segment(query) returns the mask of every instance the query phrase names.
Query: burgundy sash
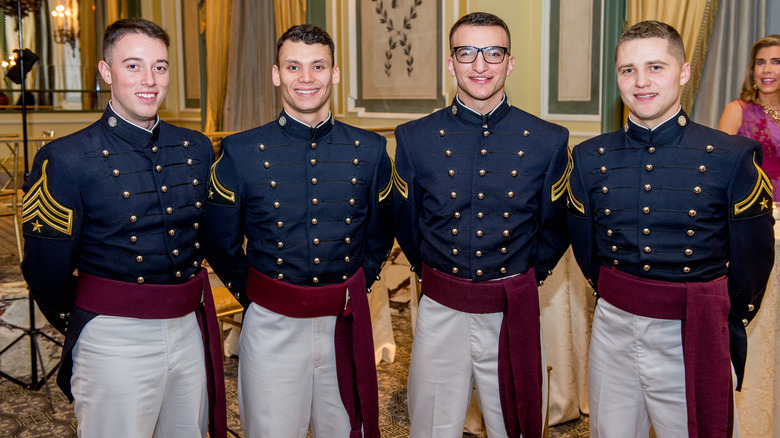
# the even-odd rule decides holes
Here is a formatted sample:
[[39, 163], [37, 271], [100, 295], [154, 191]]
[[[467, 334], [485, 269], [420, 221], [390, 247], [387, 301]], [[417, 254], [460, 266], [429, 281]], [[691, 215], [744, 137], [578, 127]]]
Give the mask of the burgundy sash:
[[268, 277], [250, 267], [246, 296], [253, 302], [273, 312], [293, 318], [311, 318], [325, 316], [337, 316], [334, 338], [339, 393], [350, 420], [351, 427], [350, 438], [359, 438], [363, 436], [370, 438], [379, 437], [378, 414], [378, 390], [371, 322], [365, 285], [365, 278], [362, 267], [345, 282], [334, 285], [314, 287], [298, 286]]
[[201, 331], [205, 355], [209, 409], [209, 434], [216, 438], [223, 438], [227, 437], [225, 384], [222, 357], [222, 346], [212, 293], [206, 269], [201, 269], [200, 273], [188, 282], [176, 285], [139, 284], [107, 279], [81, 272], [78, 277], [77, 293], [75, 303], [78, 308], [97, 314], [144, 319], [165, 319], [182, 317], [194, 311]]
[[704, 438], [731, 437], [733, 430], [733, 396], [729, 341], [728, 314], [731, 306], [728, 291], [728, 281], [726, 277], [708, 282], [682, 283], [645, 279], [602, 266], [600, 272], [598, 294], [617, 308], [633, 314], [651, 318], [681, 320], [689, 438]]
[[542, 371], [538, 288], [533, 267], [523, 274], [493, 281], [474, 282], [449, 275], [423, 265], [422, 278], [423, 293], [434, 301], [458, 311], [469, 313], [491, 313], [504, 312], [499, 337], [498, 368], [499, 392], [506, 431], [509, 437], [541, 437], [543, 427], [542, 410]]

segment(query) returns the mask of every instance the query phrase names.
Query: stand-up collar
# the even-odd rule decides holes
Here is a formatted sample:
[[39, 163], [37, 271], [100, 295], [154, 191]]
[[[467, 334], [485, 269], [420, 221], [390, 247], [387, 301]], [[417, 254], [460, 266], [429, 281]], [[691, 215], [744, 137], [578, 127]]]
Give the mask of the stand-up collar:
[[489, 128], [493, 126], [505, 116], [509, 111], [510, 105], [505, 94], [500, 103], [493, 110], [488, 113], [483, 115], [464, 105], [456, 95], [451, 106], [451, 111], [454, 116], [465, 123], [485, 128]]
[[677, 114], [659, 125], [652, 130], [637, 124], [629, 118], [624, 128], [627, 135], [632, 139], [643, 143], [656, 145], [658, 146], [670, 143], [684, 132], [690, 125], [691, 121], [681, 108]]
[[294, 118], [283, 110], [277, 120], [278, 124], [285, 133], [294, 137], [309, 141], [313, 141], [321, 139], [332, 131], [334, 123], [333, 117], [330, 113], [326, 120], [313, 127]]
[[159, 117], [151, 131], [131, 123], [120, 116], [115, 112], [109, 103], [102, 116], [101, 122], [106, 129], [124, 140], [141, 147], [148, 147], [159, 135], [160, 128]]

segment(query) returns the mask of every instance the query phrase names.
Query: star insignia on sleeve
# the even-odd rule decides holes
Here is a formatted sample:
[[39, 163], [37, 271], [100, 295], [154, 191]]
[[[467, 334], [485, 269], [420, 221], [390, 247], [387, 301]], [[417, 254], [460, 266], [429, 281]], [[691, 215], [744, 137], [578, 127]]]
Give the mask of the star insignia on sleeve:
[[36, 221], [32, 223], [33, 229], [34, 232], [38, 232], [40, 233], [43, 226], [43, 224], [41, 224], [36, 218]]
[[768, 199], [765, 198], [764, 197], [760, 203], [761, 207], [762, 210], [768, 208]]

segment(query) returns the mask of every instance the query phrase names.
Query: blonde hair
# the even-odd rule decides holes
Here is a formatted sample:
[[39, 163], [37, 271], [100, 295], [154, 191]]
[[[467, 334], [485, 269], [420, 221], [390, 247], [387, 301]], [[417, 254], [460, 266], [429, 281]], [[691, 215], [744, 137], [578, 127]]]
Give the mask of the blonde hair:
[[775, 46], [780, 46], [780, 35], [776, 34], [772, 34], [764, 37], [757, 41], [753, 46], [751, 50], [751, 61], [746, 73], [743, 83], [740, 98], [741, 99], [747, 102], [757, 103], [758, 96], [758, 92], [757, 88], [754, 88], [755, 80], [754, 72], [757, 54], [763, 48]]

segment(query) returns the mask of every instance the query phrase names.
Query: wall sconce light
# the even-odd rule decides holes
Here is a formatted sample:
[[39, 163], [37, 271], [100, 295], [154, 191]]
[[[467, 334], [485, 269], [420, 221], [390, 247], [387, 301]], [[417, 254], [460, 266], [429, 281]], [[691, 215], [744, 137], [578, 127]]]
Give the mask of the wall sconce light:
[[50, 12], [54, 18], [53, 23], [54, 27], [53, 34], [55, 42], [59, 44], [69, 44], [73, 50], [75, 47], [75, 38], [76, 36], [74, 31], [73, 16], [70, 9], [60, 4], [55, 9]]

